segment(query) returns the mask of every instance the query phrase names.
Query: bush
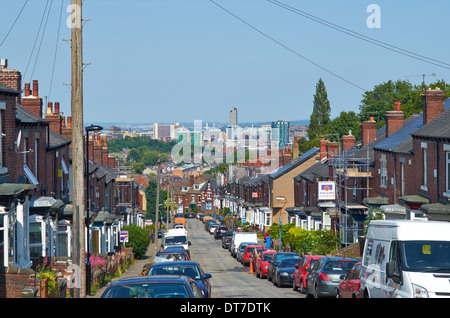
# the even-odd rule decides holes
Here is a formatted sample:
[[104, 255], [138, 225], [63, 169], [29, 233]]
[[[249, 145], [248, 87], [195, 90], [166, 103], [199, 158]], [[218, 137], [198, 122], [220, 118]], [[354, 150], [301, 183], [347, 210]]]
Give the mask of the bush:
[[128, 231], [128, 242], [126, 243], [126, 247], [132, 247], [133, 249], [134, 257], [137, 259], [141, 259], [145, 256], [148, 246], [150, 243], [149, 233], [145, 230], [134, 224], [131, 224], [123, 227], [122, 231]]

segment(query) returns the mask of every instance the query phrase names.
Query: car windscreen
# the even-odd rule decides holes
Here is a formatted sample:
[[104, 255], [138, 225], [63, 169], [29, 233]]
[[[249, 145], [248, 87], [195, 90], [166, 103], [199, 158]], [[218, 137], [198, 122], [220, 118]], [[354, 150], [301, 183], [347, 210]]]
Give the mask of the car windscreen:
[[165, 238], [165, 244], [168, 245], [180, 245], [187, 244], [187, 237], [185, 236], [169, 236]]
[[293, 267], [300, 262], [300, 259], [296, 259], [288, 258], [289, 259], [284, 259], [281, 261], [279, 266], [282, 267]]
[[425, 272], [435, 272], [450, 273], [450, 242], [446, 241], [401, 241], [402, 263], [403, 269], [408, 271]]
[[182, 283], [164, 283], [134, 283], [114, 286], [108, 289], [102, 297], [105, 298], [189, 298], [190, 296], [186, 286]]

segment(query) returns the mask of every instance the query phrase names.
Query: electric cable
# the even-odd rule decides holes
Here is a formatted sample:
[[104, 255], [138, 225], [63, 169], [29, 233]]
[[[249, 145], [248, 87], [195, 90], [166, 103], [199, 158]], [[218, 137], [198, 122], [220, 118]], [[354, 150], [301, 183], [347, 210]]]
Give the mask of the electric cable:
[[264, 36], [274, 42], [301, 58], [321, 69], [330, 74], [363, 91], [366, 92], [367, 90], [354, 83], [335, 73], [322, 66], [292, 49], [255, 27], [249, 23], [245, 21], [230, 11], [225, 8], [214, 1], [210, 0], [210, 2], [211, 2], [220, 8], [240, 21], [246, 25]]

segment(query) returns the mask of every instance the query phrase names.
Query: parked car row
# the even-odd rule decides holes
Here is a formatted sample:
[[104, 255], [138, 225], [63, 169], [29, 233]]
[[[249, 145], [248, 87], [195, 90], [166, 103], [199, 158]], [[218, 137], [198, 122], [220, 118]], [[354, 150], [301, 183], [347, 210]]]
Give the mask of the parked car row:
[[256, 237], [256, 233], [250, 233], [230, 231], [212, 218], [203, 217], [199, 218], [205, 223], [205, 229], [214, 235], [214, 239], [222, 239], [222, 248], [228, 249], [233, 257], [244, 266], [251, 266], [255, 277], [262, 279], [266, 278], [277, 287], [292, 286], [293, 290], [298, 291], [308, 297], [329, 297], [358, 298], [359, 296], [361, 262], [357, 258], [339, 257], [328, 257], [321, 255], [307, 255], [303, 256], [294, 252], [284, 252], [268, 249], [259, 244]]
[[[177, 216], [180, 222], [175, 223], [173, 229], [167, 231], [163, 236], [163, 244], [164, 250], [158, 252], [155, 256], [154, 263], [143, 276], [121, 279], [112, 283], [104, 292], [101, 297], [104, 298], [211, 298], [211, 286], [209, 280], [212, 276], [204, 272], [201, 266], [198, 262], [191, 260], [188, 248], [190, 243], [187, 239], [187, 232], [181, 216]], [[166, 244], [166, 238], [170, 238], [170, 244]], [[182, 237], [182, 239], [175, 239], [178, 237]]]

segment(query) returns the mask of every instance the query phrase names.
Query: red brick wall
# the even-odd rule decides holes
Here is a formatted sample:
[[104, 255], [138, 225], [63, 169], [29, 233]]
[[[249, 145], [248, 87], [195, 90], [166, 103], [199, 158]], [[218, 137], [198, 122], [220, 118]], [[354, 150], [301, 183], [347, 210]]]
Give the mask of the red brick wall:
[[33, 270], [29, 269], [10, 267], [0, 267], [0, 298], [20, 298], [23, 290], [27, 287], [31, 286], [35, 286], [35, 273]]

